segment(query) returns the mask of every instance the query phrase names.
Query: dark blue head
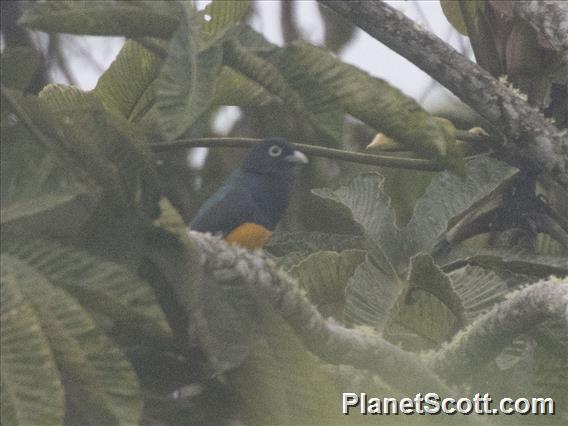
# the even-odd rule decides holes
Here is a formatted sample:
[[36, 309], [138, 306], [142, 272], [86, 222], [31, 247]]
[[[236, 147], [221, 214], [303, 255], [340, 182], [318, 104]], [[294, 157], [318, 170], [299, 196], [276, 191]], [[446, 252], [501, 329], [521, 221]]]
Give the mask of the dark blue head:
[[266, 175], [286, 175], [290, 173], [295, 164], [309, 163], [307, 157], [301, 152], [297, 150], [283, 138], [272, 137], [264, 140], [250, 149], [242, 164], [243, 170]]

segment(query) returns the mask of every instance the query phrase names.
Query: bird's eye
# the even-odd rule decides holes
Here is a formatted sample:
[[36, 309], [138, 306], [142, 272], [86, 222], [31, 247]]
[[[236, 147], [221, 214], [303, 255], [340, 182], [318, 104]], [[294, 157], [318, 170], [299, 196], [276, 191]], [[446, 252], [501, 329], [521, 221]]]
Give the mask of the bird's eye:
[[282, 153], [282, 149], [281, 147], [277, 145], [274, 145], [270, 147], [268, 151], [269, 155], [273, 157], [277, 157], [281, 155]]

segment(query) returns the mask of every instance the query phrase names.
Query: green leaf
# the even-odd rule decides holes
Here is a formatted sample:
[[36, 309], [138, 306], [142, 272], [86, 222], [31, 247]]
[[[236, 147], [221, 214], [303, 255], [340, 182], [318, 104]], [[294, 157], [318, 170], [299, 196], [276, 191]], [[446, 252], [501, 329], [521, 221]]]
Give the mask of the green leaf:
[[20, 287], [12, 259], [2, 255], [1, 282], [1, 312], [0, 316], [1, 328], [1, 412], [2, 424], [11, 425], [49, 424], [63, 424], [64, 411], [65, 407], [63, 387], [48, 340], [41, 326], [41, 320]]
[[309, 299], [320, 311], [325, 317], [332, 316], [338, 320], [342, 320], [345, 301], [345, 291], [348, 281], [358, 266], [365, 260], [366, 252], [362, 250], [345, 250], [340, 253], [329, 251], [319, 251], [309, 256], [288, 271], [290, 275], [298, 280], [301, 288], [305, 290]]
[[211, 107], [215, 92], [215, 84], [222, 65], [222, 46], [214, 46], [204, 51], [198, 52], [198, 40], [195, 27], [195, 17], [187, 14], [172, 37], [167, 56], [156, 83], [156, 119], [160, 126], [162, 134], [167, 142], [183, 134], [205, 112]]
[[24, 91], [27, 89], [35, 75], [41, 65], [41, 54], [34, 48], [22, 46], [7, 46], [1, 54], [1, 62], [2, 82], [3, 86]]
[[383, 190], [383, 178], [377, 173], [366, 173], [358, 176], [350, 182], [349, 186], [343, 186], [334, 191], [328, 188], [311, 190], [314, 194], [322, 198], [336, 202], [350, 213], [354, 221], [361, 225], [368, 239], [376, 242], [377, 250], [382, 250], [387, 258], [399, 259], [401, 250], [400, 232], [395, 226], [395, 211], [390, 205], [390, 200]]
[[152, 152], [149, 147], [149, 143], [142, 134], [124, 119], [118, 115], [109, 113], [103, 109], [98, 98], [92, 94], [75, 88], [63, 85], [48, 85], [39, 95], [40, 100], [57, 114], [66, 148], [73, 153], [78, 163], [84, 167], [102, 188], [113, 194], [115, 200], [128, 201], [132, 207], [145, 201], [138, 198], [141, 190], [153, 194], [155, 199], [160, 190]]
[[92, 319], [76, 301], [64, 291], [54, 286], [45, 276], [26, 261], [10, 255], [3, 255], [4, 265], [31, 304], [39, 319], [61, 371], [66, 385], [66, 397], [76, 405], [77, 409], [81, 410], [86, 418], [101, 423], [135, 423], [139, 421], [142, 407], [137, 379], [126, 357], [96, 325]]
[[425, 193], [416, 204], [414, 214], [406, 227], [399, 229], [395, 227], [395, 214], [389, 199], [382, 188], [383, 178], [376, 174], [362, 174], [351, 181], [349, 185], [341, 187], [334, 191], [325, 188], [311, 191], [322, 198], [334, 201], [347, 208], [355, 221], [361, 225], [367, 237], [380, 247], [389, 261], [397, 268], [406, 268], [411, 257], [417, 253], [430, 251], [446, 229], [450, 220], [494, 190], [503, 180], [515, 173], [514, 169], [504, 163], [483, 156], [467, 163], [467, 174], [465, 178], [461, 178], [444, 171], [433, 178]]
[[[335, 105], [319, 102], [317, 98], [321, 93], [317, 94], [312, 91], [300, 93], [292, 80], [288, 80], [284, 69], [280, 69], [278, 65], [269, 59], [265, 59], [259, 56], [253, 51], [244, 47], [236, 40], [229, 40], [225, 45], [223, 60], [224, 64], [241, 73], [246, 77], [260, 85], [270, 93], [280, 98], [297, 116], [301, 117], [329, 141], [336, 145], [341, 144], [341, 132], [343, 124], [343, 113], [339, 105]], [[284, 65], [286, 59], [282, 59], [279, 64]], [[310, 110], [310, 101], [315, 108]], [[304, 91], [305, 86], [301, 86]]]
[[362, 237], [350, 235], [332, 234], [317, 232], [308, 232], [286, 233], [274, 233], [265, 246], [264, 249], [273, 255], [279, 257], [291, 252], [298, 252], [306, 256], [312, 253], [322, 250], [339, 252], [344, 250], [353, 249], [364, 249], [364, 241]]
[[205, 50], [210, 47], [221, 39], [239, 22], [246, 16], [250, 8], [250, 1], [246, 0], [232, 1], [214, 0], [200, 13], [204, 18], [204, 22], [201, 26], [201, 32], [200, 36], [201, 40], [200, 46], [200, 50]]
[[424, 254], [419, 254], [414, 257], [411, 260], [408, 282], [411, 289], [417, 288], [427, 292], [434, 296], [446, 306], [460, 322], [461, 328], [466, 324], [465, 309], [459, 296], [454, 290], [450, 278], [435, 264], [431, 256]]
[[[136, 122], [140, 120], [152, 104], [154, 95], [152, 84], [159, 74], [162, 61], [157, 54], [149, 50], [136, 41], [128, 40], [124, 45], [114, 61], [99, 79], [95, 88], [92, 93], [100, 99], [105, 108], [111, 111], [118, 112], [129, 121]], [[157, 46], [162, 47], [166, 44], [160, 41], [151, 40], [156, 42]]]
[[24, 12], [18, 23], [28, 28], [51, 33], [64, 33], [114, 36], [141, 37], [147, 36], [154, 37], [169, 37], [175, 29], [179, 21], [179, 8], [177, 2], [165, 1], [104, 1], [60, 1], [36, 3]]
[[148, 335], [163, 337], [169, 333], [167, 322], [150, 285], [134, 275], [122, 266], [102, 259], [76, 248], [45, 240], [35, 240], [23, 242], [5, 241], [3, 249], [11, 255], [27, 262], [48, 279], [52, 284], [65, 290], [78, 299], [82, 305], [95, 315], [104, 315], [123, 326], [137, 329]]
[[508, 287], [502, 279], [493, 272], [477, 267], [467, 266], [448, 274], [453, 288], [460, 299], [463, 306], [466, 319], [470, 323], [480, 315], [488, 311], [497, 303], [501, 302], [509, 291]]
[[216, 86], [215, 97], [213, 101], [213, 105], [252, 106], [261, 106], [277, 98], [273, 95], [262, 86], [242, 74], [227, 66], [223, 66], [220, 73]]
[[399, 297], [402, 290], [402, 285], [396, 276], [391, 273], [386, 273], [383, 269], [376, 266], [371, 258], [369, 258], [357, 268], [348, 282], [346, 290], [346, 297], [344, 317], [347, 324], [356, 325], [368, 325], [375, 328], [380, 333], [383, 331], [393, 312], [393, 309]]
[[249, 356], [242, 366], [229, 374], [228, 378], [236, 391], [246, 422], [252, 424], [329, 424], [334, 421], [341, 422], [341, 414], [336, 410], [337, 398], [341, 391], [336, 384], [336, 379], [328, 372], [323, 371], [321, 361], [306, 349], [294, 331], [269, 306], [258, 306], [257, 317], [254, 322], [256, 332], [252, 337]]
[[325, 107], [330, 111], [340, 106], [347, 112], [367, 124], [395, 139], [410, 149], [428, 158], [440, 159], [457, 171], [463, 167], [460, 155], [455, 144], [455, 140], [440, 123], [418, 105], [415, 101], [387, 83], [351, 65], [345, 64], [325, 49], [316, 47], [305, 42], [295, 42], [272, 55], [281, 71], [287, 78], [291, 85], [305, 97], [309, 97], [307, 103], [309, 108], [315, 107], [315, 111], [326, 111]]

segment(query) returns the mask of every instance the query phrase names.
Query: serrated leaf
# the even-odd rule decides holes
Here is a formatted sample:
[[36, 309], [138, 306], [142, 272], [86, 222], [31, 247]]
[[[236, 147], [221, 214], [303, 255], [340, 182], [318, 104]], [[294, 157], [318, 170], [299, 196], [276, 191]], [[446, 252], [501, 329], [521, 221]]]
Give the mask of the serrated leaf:
[[178, 25], [179, 19], [178, 9], [176, 2], [166, 1], [99, 1], [59, 1], [50, 2], [41, 2], [26, 10], [17, 23], [29, 28], [50, 33], [61, 33], [137, 37], [169, 37]]
[[26, 261], [11, 255], [3, 255], [3, 260], [26, 297], [30, 300], [34, 310], [38, 316], [66, 383], [66, 396], [77, 404], [77, 408], [82, 411], [87, 418], [97, 422], [135, 423], [139, 421], [142, 407], [137, 379], [130, 364], [120, 350], [98, 328], [93, 320], [76, 301], [64, 291], [52, 285], [49, 280]]
[[167, 57], [156, 82], [156, 117], [161, 129], [161, 133], [167, 141], [172, 140], [184, 133], [199, 117], [211, 107], [215, 91], [215, 84], [222, 65], [222, 46], [214, 46], [199, 53], [197, 32], [195, 28], [195, 17], [186, 14], [171, 39]]
[[338, 320], [342, 319], [345, 302], [345, 292], [348, 281], [358, 266], [365, 260], [366, 252], [362, 250], [345, 250], [340, 253], [329, 251], [319, 251], [309, 256], [288, 271], [290, 275], [298, 280], [301, 288], [305, 290], [309, 299], [320, 311], [325, 316], [332, 316]]
[[2, 255], [1, 281], [1, 312], [0, 316], [1, 328], [1, 412], [2, 424], [11, 425], [50, 424], [62, 424], [65, 410], [64, 392], [57, 367], [46, 336], [41, 326], [41, 320], [22, 291], [13, 270], [12, 259]]

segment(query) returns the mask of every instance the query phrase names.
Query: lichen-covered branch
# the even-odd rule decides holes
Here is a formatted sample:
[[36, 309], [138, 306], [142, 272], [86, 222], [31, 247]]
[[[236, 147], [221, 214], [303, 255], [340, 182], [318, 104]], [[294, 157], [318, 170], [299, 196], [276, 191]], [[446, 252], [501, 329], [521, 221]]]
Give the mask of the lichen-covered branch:
[[554, 1], [533, 0], [529, 1], [512, 1], [515, 12], [529, 23], [554, 49], [566, 52], [568, 51], [568, 2], [562, 1]]
[[514, 340], [518, 336], [528, 332], [534, 327], [547, 320], [556, 319], [564, 321], [568, 325], [568, 281], [553, 278], [529, 286], [512, 294], [507, 300], [499, 304], [486, 314], [480, 317], [466, 329], [457, 334], [451, 342], [438, 351], [425, 356], [428, 365], [436, 372], [457, 381], [474, 373], [490, 361]]
[[242, 279], [249, 284], [260, 300], [271, 304], [295, 331], [308, 349], [320, 357], [323, 361], [337, 365], [348, 365], [374, 373], [394, 388], [409, 394], [428, 391], [448, 395], [453, 392], [434, 374], [420, 362], [417, 356], [401, 349], [372, 332], [355, 329], [348, 329], [329, 319], [324, 319], [299, 289], [296, 282], [282, 271], [278, 271], [272, 261], [259, 252], [253, 253], [227, 243], [218, 237], [191, 231], [190, 235], [199, 250], [205, 272], [211, 274], [220, 282], [233, 282], [237, 279]]
[[568, 184], [568, 135], [563, 134], [540, 113], [506, 85], [493, 77], [488, 72], [466, 58], [446, 43], [414, 22], [392, 7], [382, 1], [361, 1], [319, 0], [387, 46], [416, 65], [454, 93], [464, 102], [488, 120], [501, 132], [505, 140], [503, 146], [495, 147], [504, 159], [517, 166], [528, 167], [546, 171], [557, 181], [563, 184]]

